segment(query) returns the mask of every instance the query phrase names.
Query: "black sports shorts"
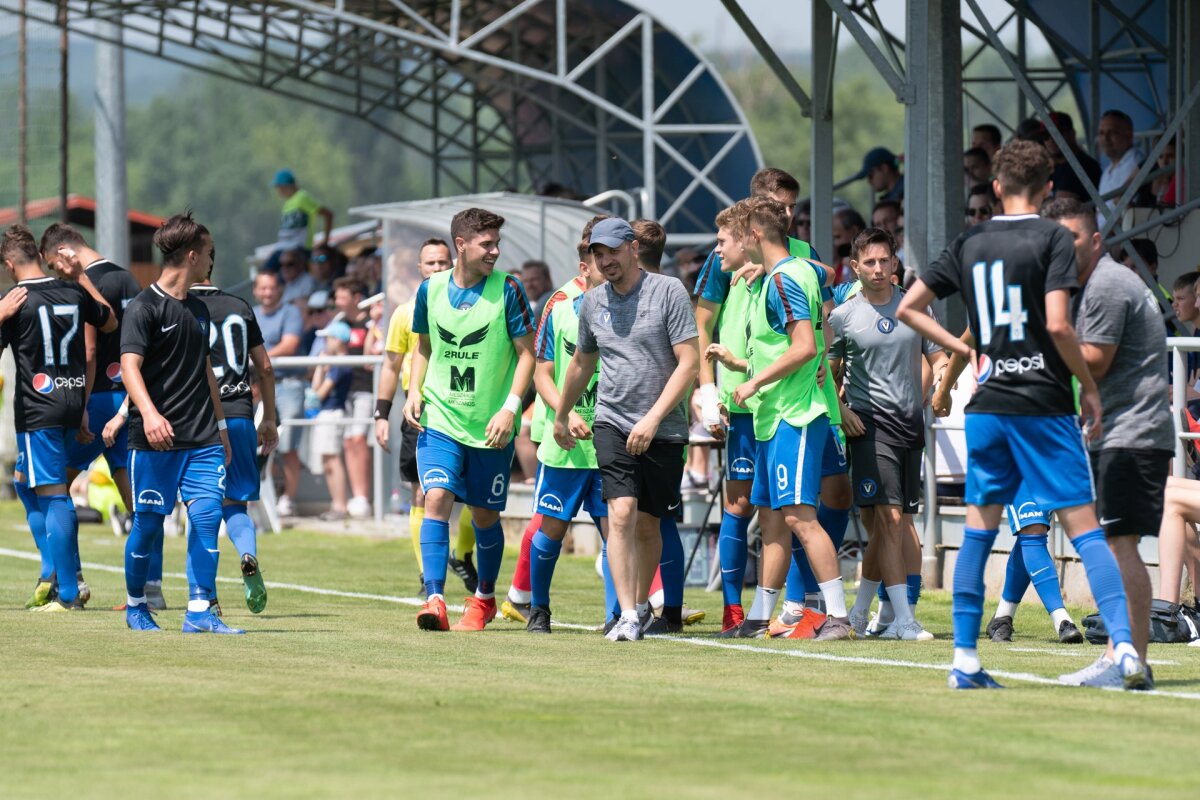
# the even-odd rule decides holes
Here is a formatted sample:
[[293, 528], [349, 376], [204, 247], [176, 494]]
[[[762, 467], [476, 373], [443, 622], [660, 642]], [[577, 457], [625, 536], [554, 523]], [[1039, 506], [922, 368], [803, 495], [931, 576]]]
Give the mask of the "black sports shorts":
[[1169, 473], [1169, 463], [1174, 454], [1168, 451], [1113, 448], [1090, 453], [1096, 489], [1097, 507], [1101, 526], [1107, 536], [1157, 536], [1163, 515], [1165, 490]]
[[605, 500], [621, 497], [636, 497], [638, 502], [638, 510], [658, 518], [674, 517], [681, 501], [680, 487], [684, 468], [684, 443], [653, 440], [645, 453], [639, 456], [630, 455], [626, 447], [628, 436], [612, 425], [601, 423], [594, 426], [593, 435], [602, 484], [602, 495]]

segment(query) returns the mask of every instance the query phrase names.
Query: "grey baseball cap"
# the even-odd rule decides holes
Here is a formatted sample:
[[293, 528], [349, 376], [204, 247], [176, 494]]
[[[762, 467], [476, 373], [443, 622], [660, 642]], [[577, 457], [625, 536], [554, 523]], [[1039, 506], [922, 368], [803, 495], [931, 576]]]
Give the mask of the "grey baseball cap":
[[596, 244], [600, 244], [614, 249], [619, 247], [626, 242], [634, 240], [634, 233], [630, 225], [626, 220], [619, 218], [608, 218], [597, 223], [592, 229], [589, 240], [589, 247]]

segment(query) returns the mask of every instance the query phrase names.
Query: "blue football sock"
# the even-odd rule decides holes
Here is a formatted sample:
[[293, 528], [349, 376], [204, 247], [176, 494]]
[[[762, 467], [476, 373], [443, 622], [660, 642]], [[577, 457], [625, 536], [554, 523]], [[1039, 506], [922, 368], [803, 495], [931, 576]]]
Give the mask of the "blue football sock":
[[163, 537], [164, 515], [151, 512], [135, 512], [131, 531], [126, 543], [125, 554], [125, 575], [127, 594], [131, 597], [143, 597], [145, 593], [145, 585], [149, 571], [152, 552], [155, 540]]
[[1048, 535], [1029, 536], [1018, 536], [1018, 543], [1027, 572], [1046, 610], [1052, 612], [1064, 607], [1062, 594], [1055, 563], [1048, 549]]
[[1119, 568], [1101, 529], [1096, 529], [1080, 535], [1071, 540], [1084, 566], [1090, 587], [1113, 645], [1131, 644], [1131, 634], [1126, 597]]
[[952, 617], [955, 648], [975, 649], [984, 608], [984, 572], [998, 529], [985, 530], [966, 527], [956, 563], [953, 581], [953, 598]]
[[496, 582], [500, 573], [503, 559], [504, 543], [504, 535], [501, 523], [498, 519], [493, 525], [482, 529], [472, 523], [476, 533], [476, 546], [477, 568], [479, 579], [478, 594], [485, 596], [494, 594]]
[[605, 607], [609, 615], [614, 616], [620, 616], [621, 611], [607, 555], [607, 544], [605, 540], [602, 545], [601, 554], [603, 579], [605, 590]]
[[812, 571], [805, 552], [798, 538], [793, 534], [792, 539], [792, 559], [785, 586], [785, 601], [803, 604], [807, 594], [819, 594], [821, 590], [818, 581]]
[[747, 559], [747, 535], [750, 519], [725, 511], [722, 518], [718, 542], [718, 552], [721, 570], [723, 599], [725, 605], [740, 605], [744, 582]]
[[890, 598], [888, 596], [881, 580], [880, 584], [877, 588], [876, 594], [878, 598], [881, 602], [890, 602]]
[[76, 578], [77, 524], [74, 506], [68, 495], [40, 495], [38, 499], [39, 508], [45, 517], [47, 536], [47, 542], [58, 578], [59, 590], [59, 599], [64, 603], [71, 603], [76, 599], [78, 591]]
[[425, 516], [421, 522], [420, 541], [423, 570], [427, 595], [443, 595], [449, 554], [449, 523]]
[[[1022, 540], [1035, 538], [1029, 535], [1018, 535], [1007, 561], [1005, 581], [1002, 591], [1002, 599], [1010, 603], [1019, 604], [1024, 596], [1030, 584], [1030, 576], [1024, 560], [1025, 552], [1022, 546]], [[1043, 543], [1047, 537], [1042, 536]]]
[[239, 558], [247, 554], [257, 558], [256, 541], [256, 529], [253, 521], [249, 516], [246, 504], [222, 505], [222, 516], [226, 524], [227, 535], [237, 551]]
[[534, 535], [531, 542], [530, 567], [531, 601], [532, 605], [549, 608], [550, 588], [556, 564], [562, 549], [562, 542], [551, 539], [539, 529]]
[[908, 600], [910, 607], [915, 608], [920, 598], [922, 587], [922, 576], [919, 574], [911, 574], [906, 576]]
[[164, 526], [165, 522], [165, 516], [160, 515], [162, 522], [158, 525], [157, 532], [152, 541], [149, 562], [149, 568], [145, 580], [161, 583], [163, 579], [163, 569], [165, 538]]
[[41, 565], [40, 580], [48, 582], [55, 571], [52, 555], [47, 540], [46, 517], [38, 502], [38, 496], [34, 490], [24, 483], [13, 482], [19, 498], [24, 506], [30, 531], [41, 557]]
[[[191, 599], [211, 599], [216, 593], [215, 589], [219, 557], [218, 537], [221, 518], [221, 501], [215, 498], [200, 498], [189, 503], [187, 509], [188, 523], [188, 559], [191, 563], [192, 575], [189, 581]], [[197, 595], [197, 590], [204, 592]]]
[[660, 533], [662, 540], [662, 549], [660, 559], [660, 568], [663, 591], [663, 608], [681, 607], [683, 603], [685, 555], [676, 520], [672, 517], [663, 517], [660, 521]]
[[850, 509], [835, 509], [818, 502], [817, 519], [832, 541], [835, 551], [839, 551], [844, 541], [850, 518]]

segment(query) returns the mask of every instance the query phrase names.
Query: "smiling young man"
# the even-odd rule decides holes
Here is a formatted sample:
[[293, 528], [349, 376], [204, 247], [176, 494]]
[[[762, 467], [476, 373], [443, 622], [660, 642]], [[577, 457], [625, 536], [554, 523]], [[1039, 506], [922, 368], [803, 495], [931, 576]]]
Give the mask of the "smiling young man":
[[425, 513], [420, 534], [427, 599], [417, 614], [417, 625], [424, 630], [450, 630], [443, 593], [449, 557], [449, 519], [456, 496], [470, 508], [475, 528], [479, 583], [474, 595], [466, 599], [463, 617], [453, 630], [479, 631], [496, 616], [495, 585], [502, 563], [504, 540], [499, 514], [506, 506], [513, 449], [514, 422], [535, 366], [533, 346], [534, 319], [520, 279], [496, 269], [504, 218], [478, 207], [458, 212], [450, 225], [457, 256], [454, 268], [428, 277], [418, 289], [411, 328], [421, 337], [413, 362], [403, 418], [418, 431], [417, 462], [425, 497]]

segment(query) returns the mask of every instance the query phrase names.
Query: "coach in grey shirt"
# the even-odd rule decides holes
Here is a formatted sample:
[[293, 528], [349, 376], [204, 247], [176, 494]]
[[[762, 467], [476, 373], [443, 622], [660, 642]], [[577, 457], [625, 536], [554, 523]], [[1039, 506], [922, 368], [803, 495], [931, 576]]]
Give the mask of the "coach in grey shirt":
[[1083, 355], [1098, 386], [1102, 408], [1101, 434], [1089, 445], [1101, 524], [1118, 564], [1127, 597], [1133, 643], [1144, 663], [1149, 635], [1149, 616], [1152, 593], [1150, 577], [1137, 549], [1140, 536], [1157, 535], [1162, 519], [1165, 489], [1174, 445], [1174, 428], [1168, 401], [1167, 354], [1159, 309], [1151, 291], [1136, 274], [1104, 254], [1094, 215], [1073, 199], [1059, 199], [1044, 207], [1041, 215], [1057, 221], [1073, 233], [1081, 292], [1077, 296], [1075, 326]]
[[[613, 642], [642, 639], [637, 609], [645, 604], [662, 548], [658, 521], [678, 508], [688, 426], [684, 399], [699, 370], [698, 334], [688, 293], [678, 279], [641, 270], [637, 261], [637, 245], [631, 225], [623, 219], [609, 218], [595, 223], [590, 236], [590, 255], [608, 283], [586, 292], [580, 305], [577, 348], [567, 373], [554, 426], [554, 437], [564, 449], [574, 448], [576, 438], [590, 438], [593, 431], [568, 428], [568, 415], [600, 362], [602, 366], [598, 387], [594, 437], [603, 494], [609, 509], [608, 557], [623, 615], [608, 635]], [[679, 607], [664, 608], [663, 617], [672, 626], [679, 625]]]

